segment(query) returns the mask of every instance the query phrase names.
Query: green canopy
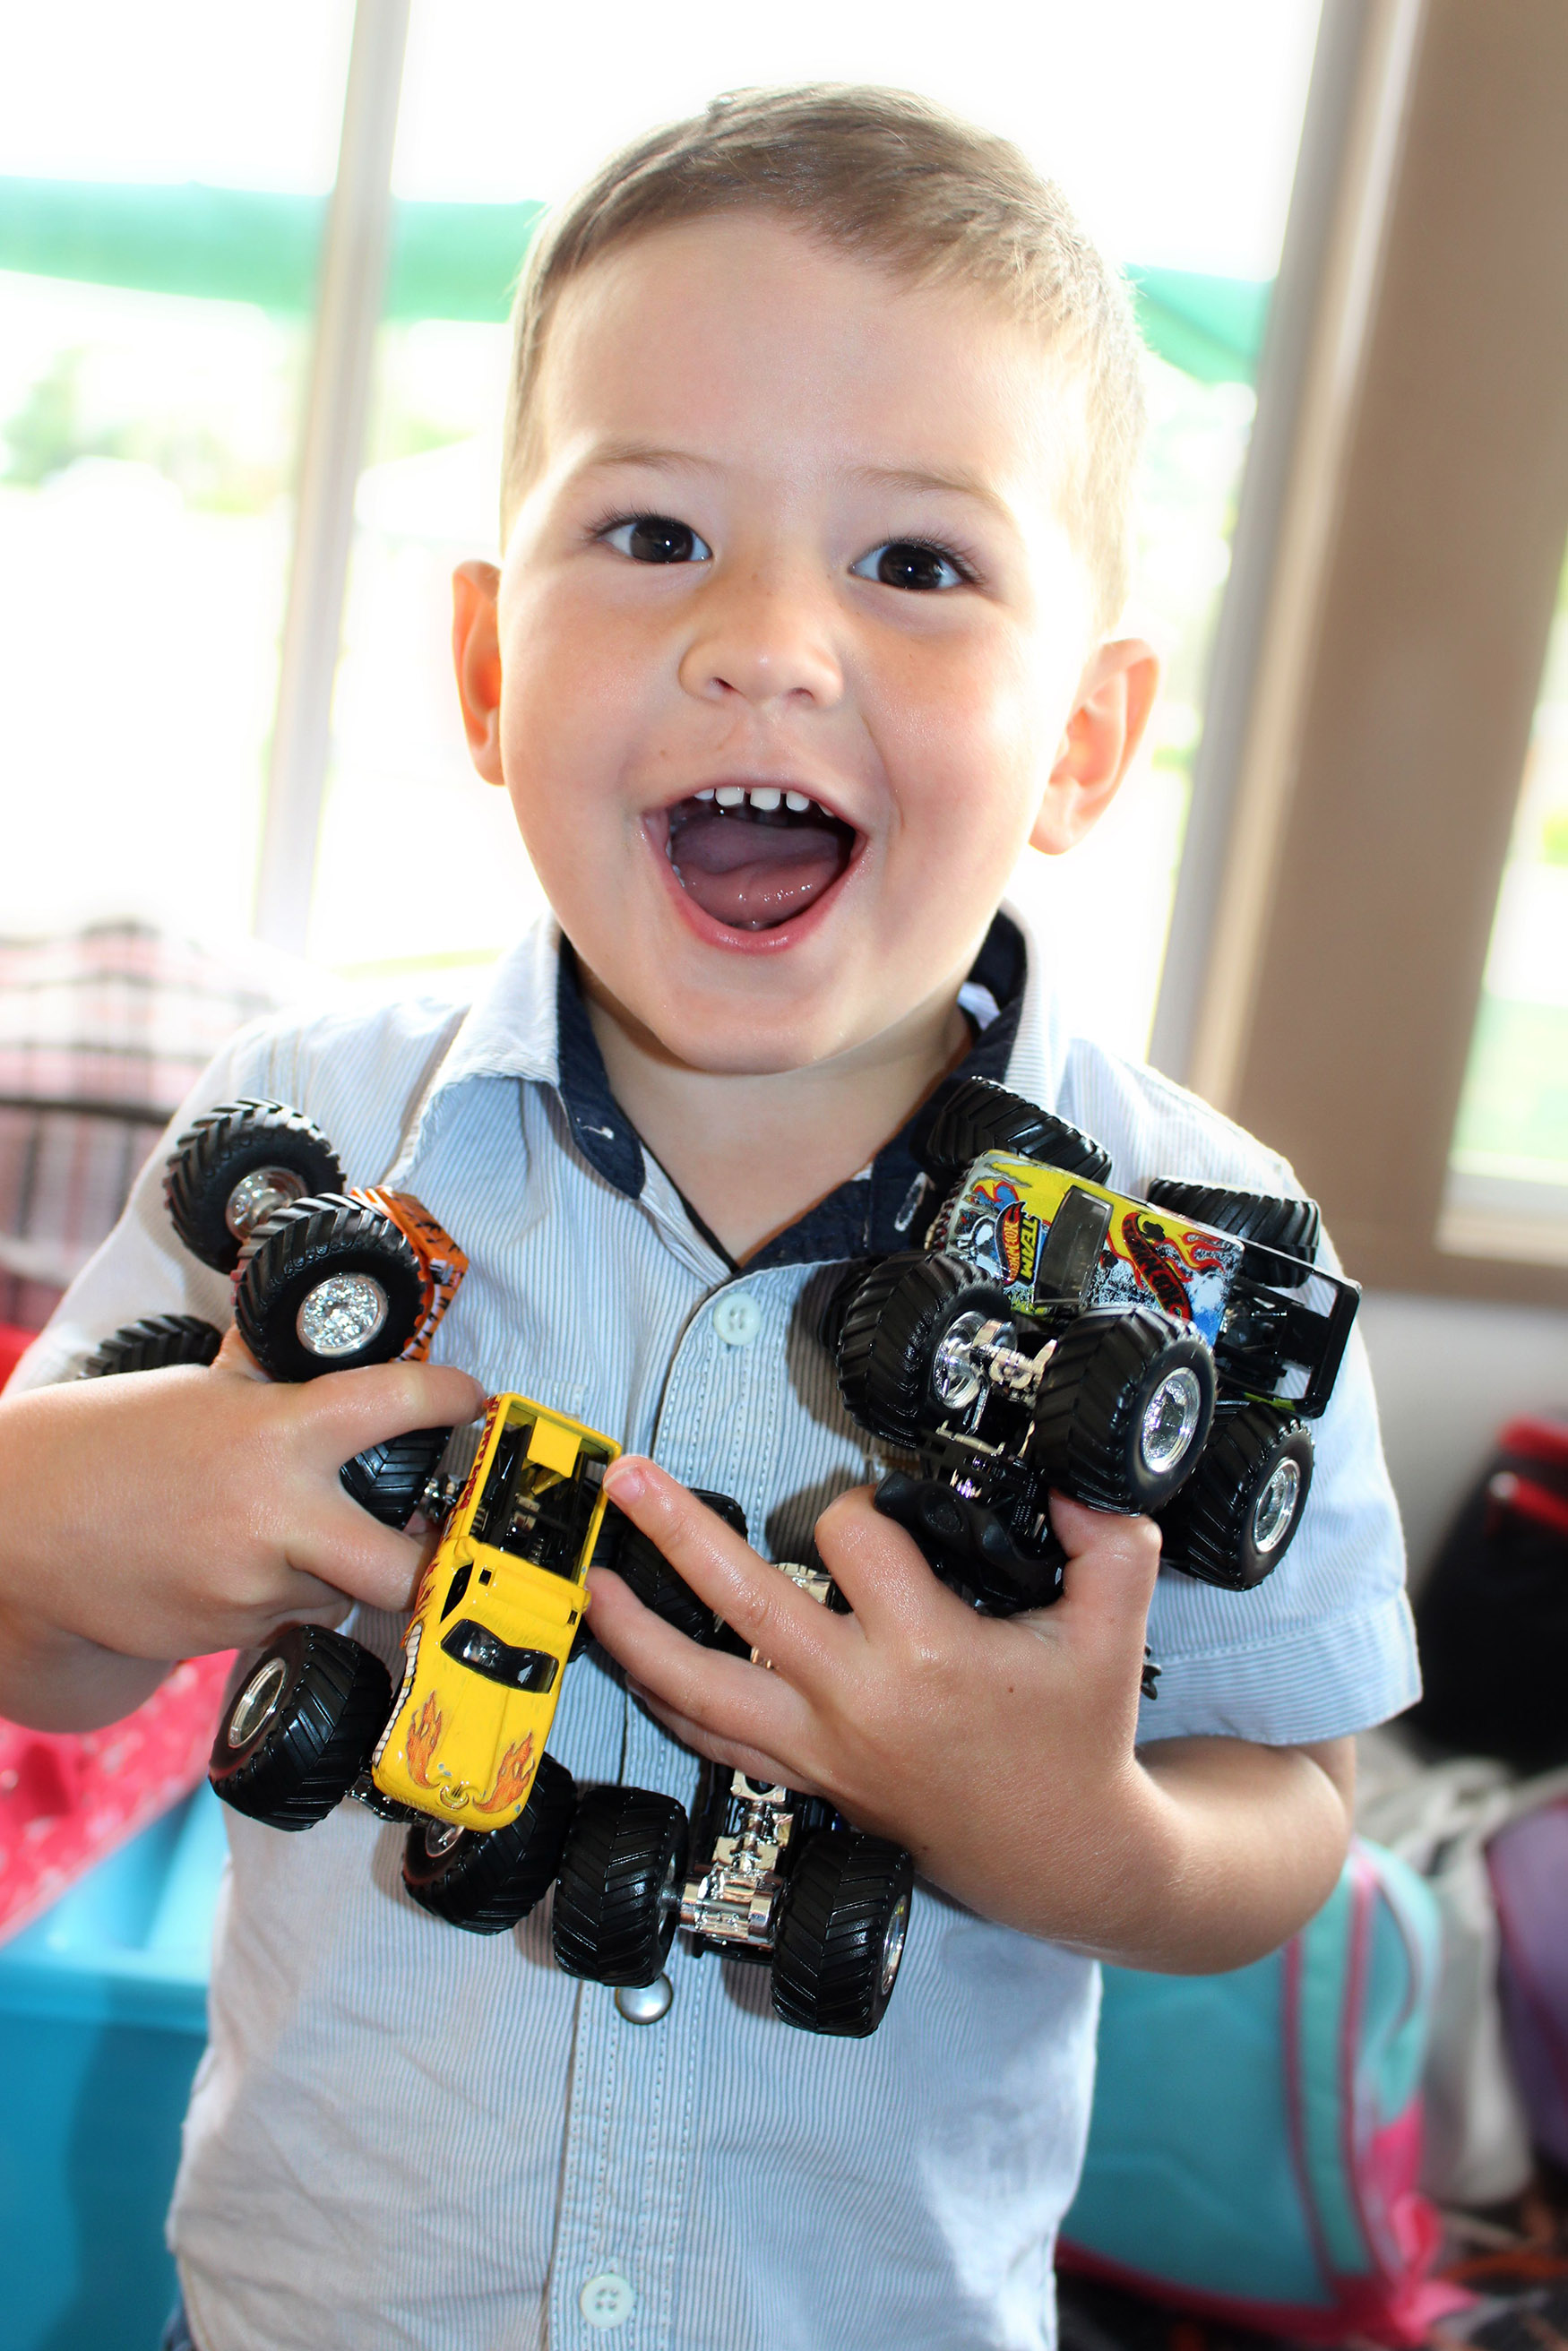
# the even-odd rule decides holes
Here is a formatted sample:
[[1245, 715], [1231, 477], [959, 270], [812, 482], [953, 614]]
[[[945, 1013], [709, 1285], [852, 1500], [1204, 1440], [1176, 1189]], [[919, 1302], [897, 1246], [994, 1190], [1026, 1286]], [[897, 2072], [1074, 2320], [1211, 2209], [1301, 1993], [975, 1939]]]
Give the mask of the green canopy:
[[[121, 184], [0, 176], [0, 269], [196, 297], [251, 302], [273, 311], [305, 312], [311, 305], [326, 199], [200, 185]], [[543, 205], [416, 203], [396, 203], [385, 314], [395, 320], [430, 318], [492, 321], [506, 318], [513, 281]], [[1253, 381], [1270, 289], [1270, 283], [1134, 266], [1129, 269], [1145, 340], [1162, 359], [1203, 382]]]

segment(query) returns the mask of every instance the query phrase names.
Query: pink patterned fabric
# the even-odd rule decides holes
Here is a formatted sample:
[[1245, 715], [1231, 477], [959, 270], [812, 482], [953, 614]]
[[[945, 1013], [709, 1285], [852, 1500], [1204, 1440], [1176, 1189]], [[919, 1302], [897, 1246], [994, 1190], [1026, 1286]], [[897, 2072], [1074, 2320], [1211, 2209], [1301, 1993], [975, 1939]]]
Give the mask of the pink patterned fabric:
[[88, 1733], [46, 1734], [0, 1721], [0, 1940], [19, 1931], [97, 1863], [192, 1792], [204, 1773], [232, 1658], [232, 1653], [183, 1662], [139, 1709], [114, 1725]]
[[[0, 1720], [0, 1940], [11, 1937], [48, 1907], [94, 1865], [191, 1792], [204, 1774], [233, 1652], [181, 1663], [141, 1708], [118, 1723], [89, 1733], [45, 1734]], [[0, 1325], [0, 1385], [34, 1333]]]

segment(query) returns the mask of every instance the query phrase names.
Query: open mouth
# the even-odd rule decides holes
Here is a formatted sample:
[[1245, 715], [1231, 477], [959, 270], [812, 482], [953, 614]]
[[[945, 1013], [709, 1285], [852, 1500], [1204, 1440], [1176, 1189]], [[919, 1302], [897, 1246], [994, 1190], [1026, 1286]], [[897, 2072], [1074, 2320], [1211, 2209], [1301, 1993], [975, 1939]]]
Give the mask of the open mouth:
[[852, 861], [859, 837], [854, 828], [803, 792], [780, 787], [735, 787], [706, 788], [667, 809], [666, 856], [684, 891], [711, 919], [733, 930], [756, 931], [774, 928], [800, 915], [833, 886]]

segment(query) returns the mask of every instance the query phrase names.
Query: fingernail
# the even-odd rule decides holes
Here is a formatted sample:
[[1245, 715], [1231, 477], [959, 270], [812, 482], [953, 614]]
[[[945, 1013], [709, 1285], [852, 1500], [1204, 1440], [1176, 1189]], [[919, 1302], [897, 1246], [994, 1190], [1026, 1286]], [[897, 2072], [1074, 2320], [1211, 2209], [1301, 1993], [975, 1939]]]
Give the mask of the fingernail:
[[622, 1456], [611, 1465], [605, 1475], [603, 1485], [605, 1493], [622, 1506], [640, 1499], [648, 1491], [648, 1483], [642, 1462], [636, 1458]]

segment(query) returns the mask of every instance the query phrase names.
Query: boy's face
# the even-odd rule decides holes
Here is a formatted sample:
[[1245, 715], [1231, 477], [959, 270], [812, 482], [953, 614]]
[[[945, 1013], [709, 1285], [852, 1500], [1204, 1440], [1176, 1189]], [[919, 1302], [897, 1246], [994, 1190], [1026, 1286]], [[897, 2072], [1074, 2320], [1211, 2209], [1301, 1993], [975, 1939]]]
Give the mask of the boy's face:
[[632, 1032], [686, 1066], [764, 1074], [871, 1051], [946, 1013], [1024, 843], [1069, 847], [1115, 789], [1145, 715], [1155, 673], [1146, 647], [1092, 645], [1091, 585], [1054, 512], [1071, 413], [1040, 347], [967, 288], [912, 287], [765, 217], [742, 216], [663, 231], [608, 257], [566, 288], [553, 321], [538, 397], [539, 459], [517, 516], [499, 579], [478, 565], [459, 574], [457, 654], [469, 735], [481, 772], [507, 785], [533, 864], [601, 1004]]

